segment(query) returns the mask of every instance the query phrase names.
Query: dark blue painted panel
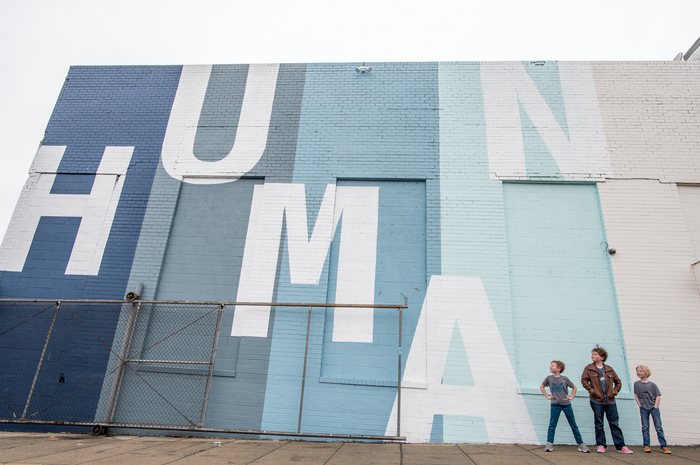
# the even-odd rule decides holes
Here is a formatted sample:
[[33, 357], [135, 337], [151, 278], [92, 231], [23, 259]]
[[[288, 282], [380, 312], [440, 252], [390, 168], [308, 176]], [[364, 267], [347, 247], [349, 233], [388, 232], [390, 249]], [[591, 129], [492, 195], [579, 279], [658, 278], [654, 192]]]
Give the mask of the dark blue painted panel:
[[[67, 146], [51, 193], [58, 194], [88, 194], [106, 146], [134, 146], [133, 153], [98, 276], [65, 275], [65, 271], [82, 218], [42, 217], [36, 230], [23, 270], [19, 272], [2, 271], [0, 275], [0, 298], [47, 298], [120, 299], [124, 296], [139, 235], [181, 70], [180, 66], [152, 67], [75, 67], [71, 68], [47, 128], [43, 144], [47, 146]], [[102, 385], [120, 306], [61, 308], [29, 408], [35, 419], [59, 419], [63, 421], [92, 421]], [[0, 394], [11, 392], [17, 398], [4, 407], [15, 413], [22, 410], [42, 350], [53, 313], [49, 310], [23, 323], [12, 332], [13, 318], [27, 319], [34, 310], [3, 306], [0, 313], [0, 347], [3, 351], [3, 362], [0, 366]]]
[[[46, 130], [43, 146], [67, 146], [58, 171], [63, 173], [95, 175], [106, 146], [133, 146], [134, 150], [98, 276], [83, 277], [83, 288], [76, 287], [77, 277], [63, 275], [70, 254], [65, 255], [65, 247], [72, 248], [74, 237], [69, 239], [49, 229], [36, 230], [42, 236], [34, 244], [48, 244], [40, 253], [41, 259], [51, 262], [37, 266], [28, 260], [22, 273], [4, 272], [0, 280], [0, 297], [11, 297], [111, 299], [123, 298], [151, 187], [181, 70], [180, 66], [158, 67], [72, 67], [68, 75]], [[76, 184], [77, 176], [57, 176], [51, 192], [70, 194], [84, 193], [90, 175]], [[51, 285], [37, 279], [38, 268], [53, 274]], [[30, 256], [37, 253], [30, 249]]]
[[87, 195], [91, 194], [92, 187], [95, 179], [95, 175], [81, 174], [57, 174], [50, 192], [52, 194], [64, 194]]

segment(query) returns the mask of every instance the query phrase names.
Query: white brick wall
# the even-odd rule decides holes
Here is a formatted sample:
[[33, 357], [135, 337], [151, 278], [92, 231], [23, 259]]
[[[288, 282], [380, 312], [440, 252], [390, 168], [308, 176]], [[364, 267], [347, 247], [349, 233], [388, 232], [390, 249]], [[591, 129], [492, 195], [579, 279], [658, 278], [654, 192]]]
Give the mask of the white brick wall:
[[[700, 429], [700, 406], [692, 394], [694, 387], [700, 383], [700, 367], [697, 362], [700, 351], [700, 297], [691, 265], [695, 260], [680, 198], [675, 184], [667, 184], [652, 180], [607, 181], [598, 185], [609, 244], [618, 251], [611, 259], [628, 359], [632, 379], [637, 379], [633, 369], [638, 365], [648, 365], [653, 373], [651, 380], [658, 384], [663, 395], [661, 405], [665, 434], [670, 444], [697, 444], [697, 433]], [[662, 171], [661, 158], [655, 169]], [[619, 135], [620, 131], [612, 130], [608, 134]], [[620, 157], [613, 162], [621, 166]], [[654, 168], [649, 161], [646, 170]], [[675, 166], [672, 161], [667, 166]]]
[[593, 63], [592, 66], [612, 164], [613, 178], [647, 178], [660, 179], [665, 182], [683, 182], [690, 183], [700, 181], [700, 77], [700, 63], [670, 62], [625, 62]]

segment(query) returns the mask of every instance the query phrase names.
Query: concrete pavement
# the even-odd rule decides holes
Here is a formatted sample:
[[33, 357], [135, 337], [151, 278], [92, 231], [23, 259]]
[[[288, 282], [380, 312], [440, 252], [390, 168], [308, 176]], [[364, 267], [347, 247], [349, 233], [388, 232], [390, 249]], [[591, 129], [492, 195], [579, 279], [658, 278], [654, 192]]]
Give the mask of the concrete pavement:
[[265, 465], [274, 464], [345, 465], [396, 464], [407, 465], [442, 464], [446, 465], [461, 464], [481, 465], [504, 464], [550, 464], [565, 465], [588, 464], [700, 464], [700, 447], [672, 447], [673, 455], [664, 455], [656, 449], [650, 454], [644, 454], [641, 447], [632, 447], [633, 455], [618, 454], [613, 448], [604, 454], [595, 453], [585, 454], [578, 452], [574, 446], [555, 446], [554, 452], [545, 454], [543, 446], [523, 445], [420, 444], [331, 442], [308, 442], [284, 440], [259, 440], [167, 437], [97, 436], [75, 434], [25, 433], [0, 432], [0, 464], [40, 464], [44, 465], [83, 464], [155, 465], [174, 464], [180, 465], [245, 464]]

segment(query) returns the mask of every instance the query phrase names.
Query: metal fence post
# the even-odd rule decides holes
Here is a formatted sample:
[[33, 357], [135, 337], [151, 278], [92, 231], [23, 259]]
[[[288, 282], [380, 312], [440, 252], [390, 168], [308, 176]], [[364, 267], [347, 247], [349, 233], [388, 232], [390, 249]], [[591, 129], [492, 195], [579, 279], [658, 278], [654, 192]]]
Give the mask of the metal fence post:
[[26, 415], [33, 395], [38, 378], [52, 333], [59, 310], [60, 306], [60, 301], [56, 303], [56, 308], [52, 320], [45, 342], [35, 374], [25, 406], [22, 414], [21, 419], [26, 419]]
[[221, 304], [220, 306], [213, 344], [209, 371], [206, 384], [204, 401], [200, 418], [200, 427], [204, 428], [209, 398], [210, 391], [212, 383], [215, 363], [218, 347], [218, 343], [223, 312], [225, 305]]
[[298, 426], [297, 433], [300, 433], [302, 417], [302, 413], [304, 396], [305, 382], [307, 363], [309, 340], [310, 325], [311, 321], [312, 307], [310, 304], [308, 312], [306, 339], [303, 370], [301, 391], [300, 398], [300, 403], [298, 421]]
[[117, 401], [119, 394], [126, 364], [140, 308], [140, 303], [132, 303], [126, 330], [124, 336], [121, 351], [119, 357], [119, 367], [115, 382], [112, 385], [109, 399], [104, 419], [105, 423], [112, 423], [116, 409]]
[[[398, 353], [398, 371], [397, 394], [397, 431], [396, 436], [400, 436], [401, 410], [401, 397], [402, 375], [402, 317], [403, 307], [399, 307], [399, 317], [398, 346], [399, 344]], [[408, 299], [409, 298], [405, 297], [405, 306], [407, 309], [408, 303]]]

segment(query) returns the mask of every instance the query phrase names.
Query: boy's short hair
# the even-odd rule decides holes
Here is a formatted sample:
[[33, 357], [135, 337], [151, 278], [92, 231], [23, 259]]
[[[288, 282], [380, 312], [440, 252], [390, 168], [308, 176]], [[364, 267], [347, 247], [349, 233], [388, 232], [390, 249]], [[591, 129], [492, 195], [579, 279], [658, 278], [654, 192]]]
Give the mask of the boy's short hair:
[[605, 362], [607, 360], [608, 356], [607, 352], [604, 348], [599, 346], [600, 345], [596, 345], [594, 349], [592, 349], [592, 353], [594, 352], [601, 356], [603, 358], [603, 362]]
[[554, 360], [550, 363], [555, 363], [560, 370], [560, 373], [563, 373], [565, 369], [565, 365], [562, 361]]
[[642, 369], [646, 375], [647, 378], [651, 376], [651, 370], [646, 366], [640, 365], [635, 368], [635, 370], [638, 369]]

